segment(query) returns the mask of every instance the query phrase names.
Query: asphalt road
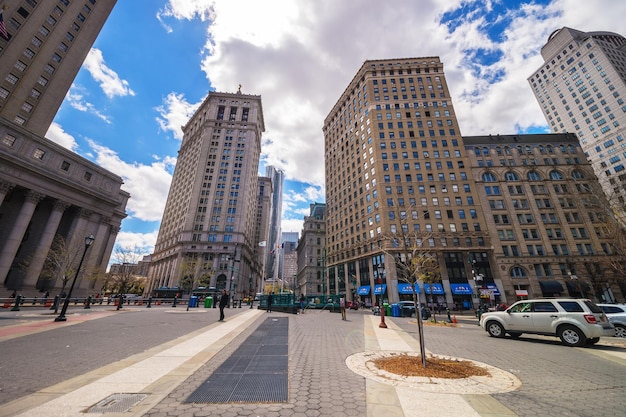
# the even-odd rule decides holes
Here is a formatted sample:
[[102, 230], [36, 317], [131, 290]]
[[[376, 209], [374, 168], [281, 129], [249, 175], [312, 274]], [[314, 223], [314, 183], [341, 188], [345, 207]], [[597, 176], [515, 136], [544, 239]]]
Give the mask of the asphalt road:
[[[497, 400], [520, 416], [610, 416], [623, 415], [626, 408], [626, 340], [614, 338], [603, 338], [598, 346], [583, 348], [572, 348], [561, 345], [557, 338], [534, 336], [523, 336], [517, 340], [490, 338], [476, 323], [473, 317], [458, 317], [459, 324], [455, 327], [447, 326], [425, 326], [425, 349], [434, 353], [480, 361], [515, 374], [524, 383], [518, 391], [493, 395]], [[112, 307], [95, 308], [88, 312], [70, 310], [71, 314], [99, 314], [98, 311], [107, 311], [112, 315], [18, 337], [0, 337], [0, 405], [38, 390], [147, 350], [212, 324], [218, 319], [219, 309], [193, 309], [187, 313], [185, 306], [148, 308], [144, 307], [126, 307], [122, 313], [114, 313]], [[24, 323], [36, 323], [48, 329], [55, 316], [44, 310], [23, 310], [19, 312], [0, 311], [0, 329], [11, 328]], [[363, 336], [358, 334], [360, 315], [372, 314], [365, 309], [349, 313], [349, 320], [355, 324], [350, 334], [357, 345]], [[407, 332], [417, 338], [417, 329], [414, 318], [391, 318]], [[307, 335], [305, 328], [299, 336], [303, 340], [321, 335]], [[319, 320], [327, 320], [333, 313], [318, 313]], [[230, 309], [226, 311], [226, 318], [242, 310]]]

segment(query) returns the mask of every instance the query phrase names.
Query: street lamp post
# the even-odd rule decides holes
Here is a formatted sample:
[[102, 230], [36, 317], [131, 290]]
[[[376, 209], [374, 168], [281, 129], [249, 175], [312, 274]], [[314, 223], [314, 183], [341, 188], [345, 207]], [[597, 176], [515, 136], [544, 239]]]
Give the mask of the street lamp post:
[[83, 262], [87, 251], [93, 243], [95, 239], [93, 235], [89, 235], [89, 236], [85, 238], [85, 245], [84, 250], [79, 263], [74, 277], [68, 293], [65, 299], [63, 307], [59, 316], [55, 318], [54, 322], [59, 322], [67, 320], [65, 315], [67, 310], [74, 287], [81, 268]]
[[579, 291], [581, 298], [585, 298], [585, 296], [583, 288], [578, 279], [578, 276], [574, 274], [573, 275], [571, 271], [568, 271], [568, 274], [571, 280], [572, 280], [575, 282], [575, 286]]
[[483, 282], [484, 276], [477, 273], [476, 261], [475, 258], [472, 262], [472, 270], [473, 278], [475, 282], [475, 286], [477, 290], [479, 298], [479, 305], [477, 315], [479, 322], [483, 311], [483, 304], [482, 293], [481, 291], [483, 287]]
[[381, 321], [380, 320], [379, 328], [387, 328], [387, 326], [384, 319], [385, 314], [385, 310], [382, 304], [383, 295], [382, 286], [382, 280], [381, 276], [383, 275], [385, 270], [383, 265], [382, 264], [378, 264], [377, 268], [378, 276], [377, 280], [379, 285], [381, 285], [380, 289], [379, 302], [378, 302]]

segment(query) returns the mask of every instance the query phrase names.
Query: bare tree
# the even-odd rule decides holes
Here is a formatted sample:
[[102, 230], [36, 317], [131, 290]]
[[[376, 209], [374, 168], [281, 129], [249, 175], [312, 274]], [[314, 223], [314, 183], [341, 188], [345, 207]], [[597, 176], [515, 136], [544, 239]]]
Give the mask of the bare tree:
[[[84, 249], [83, 242], [76, 241], [69, 245], [65, 238], [60, 235], [56, 235], [46, 257], [42, 270], [42, 275], [50, 278], [54, 281], [61, 280], [62, 284], [60, 294], [64, 293], [67, 282], [75, 275], [79, 260]], [[24, 264], [27, 268], [29, 262], [28, 261]]]
[[[580, 272], [584, 272], [590, 281], [595, 295], [599, 299], [610, 287], [618, 287], [623, 297], [626, 297], [626, 234], [624, 212], [624, 205], [617, 194], [608, 194], [601, 188], [599, 183], [588, 180], [596, 176], [589, 168], [577, 167], [580, 178], [576, 179], [575, 186], [580, 195], [580, 202], [585, 209], [586, 213], [596, 225], [595, 233], [603, 242], [604, 254], [573, 259], [570, 263], [575, 271], [578, 264], [583, 267]], [[582, 286], [579, 290], [582, 296]]]
[[420, 298], [415, 286], [420, 280], [425, 283], [431, 283], [436, 282], [440, 274], [438, 261], [434, 250], [428, 245], [423, 244], [433, 238], [429, 233], [408, 232], [408, 228], [402, 226], [399, 231], [384, 237], [388, 244], [384, 245], [385, 259], [394, 259], [396, 270], [398, 280], [410, 284], [413, 299], [416, 309], [416, 320], [418, 327], [419, 340], [422, 365], [426, 367], [425, 346]]
[[141, 280], [137, 274], [138, 263], [142, 259], [143, 254], [138, 247], [130, 248], [117, 245], [114, 250], [113, 259], [115, 263], [111, 266], [106, 286], [114, 291], [117, 290], [119, 299], [118, 306], [118, 310], [122, 306], [124, 294], [133, 290], [138, 290], [141, 285]]
[[186, 253], [180, 265], [179, 271], [181, 276], [180, 283], [181, 288], [190, 293], [190, 299], [186, 309], [189, 310], [189, 305], [191, 301], [191, 292], [198, 286], [205, 286], [210, 283], [211, 275], [209, 271], [210, 269], [211, 263], [205, 259], [203, 254], [195, 253]]

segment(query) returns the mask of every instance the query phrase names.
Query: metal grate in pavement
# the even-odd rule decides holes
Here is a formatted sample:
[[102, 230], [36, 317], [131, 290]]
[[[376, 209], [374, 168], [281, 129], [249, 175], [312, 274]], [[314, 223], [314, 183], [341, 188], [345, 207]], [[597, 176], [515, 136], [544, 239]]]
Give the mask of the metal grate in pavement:
[[278, 318], [267, 318], [241, 345], [236, 351], [215, 370], [213, 374], [198, 387], [184, 402], [189, 403], [253, 403], [284, 402], [288, 401], [288, 318], [283, 316]]
[[126, 394], [120, 393], [118, 394], [113, 394], [107, 397], [88, 409], [85, 413], [116, 413], [125, 412], [138, 403], [147, 397], [147, 394]]

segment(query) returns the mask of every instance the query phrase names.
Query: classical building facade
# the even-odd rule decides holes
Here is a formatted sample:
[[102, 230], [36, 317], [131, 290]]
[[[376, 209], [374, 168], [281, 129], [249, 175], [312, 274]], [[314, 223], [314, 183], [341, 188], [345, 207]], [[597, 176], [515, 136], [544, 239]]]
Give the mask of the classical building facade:
[[93, 234], [96, 239], [87, 254], [76, 289], [78, 295], [99, 289], [98, 274], [105, 271], [121, 221], [126, 216], [125, 208], [129, 195], [121, 189], [122, 178], [43, 138], [92, 45], [117, 1], [67, 1], [49, 2], [25, 0], [7, 0], [2, 2], [4, 23], [9, 37], [0, 36], [0, 167], [0, 277], [6, 289], [17, 290], [25, 294], [62, 288], [68, 272], [76, 268], [77, 260], [53, 271], [44, 266], [49, 260], [53, 243], [62, 239], [66, 252], [83, 252], [85, 236]]
[[572, 132], [577, 135], [586, 157], [590, 162], [617, 216], [626, 224], [626, 155], [624, 151], [626, 132], [626, 38], [616, 33], [600, 31], [596, 32], [584, 32], [563, 26], [551, 34], [541, 51], [544, 63], [527, 79], [552, 132]]
[[476, 264], [476, 274], [493, 276], [497, 285], [490, 293], [486, 287], [482, 288], [486, 296], [505, 299], [509, 301], [525, 298], [560, 296], [588, 297], [607, 302], [623, 301], [626, 287], [624, 280], [611, 267], [618, 260], [613, 245], [615, 231], [619, 230], [597, 179], [574, 133], [553, 134], [501, 135], [463, 137], [464, 146], [470, 159], [473, 183], [486, 216], [493, 251], [489, 251], [489, 265], [481, 263]]
[[[25, 294], [61, 288], [63, 279], [59, 270], [43, 274], [46, 259], [55, 239], [62, 238], [69, 256], [82, 253], [86, 236], [93, 235], [96, 239], [87, 252], [81, 278], [76, 287], [76, 295], [94, 290], [98, 291], [100, 282], [86, 277], [93, 277], [105, 272], [122, 219], [126, 217], [125, 209], [129, 194], [121, 189], [123, 182], [121, 178], [70, 151], [0, 117], [0, 278], [7, 290], [18, 290]], [[72, 270], [70, 265], [66, 265], [66, 271]]]
[[3, 17], [10, 40], [0, 37], [0, 116], [40, 136], [44, 136], [48, 129], [96, 38], [116, 3], [116, 0], [98, 1], [94, 0], [76, 1], [63, 0], [59, 1], [5, 0], [1, 5], [9, 7], [4, 10]]
[[149, 275], [150, 283], [149, 292], [156, 288], [178, 286], [186, 264], [198, 262], [200, 266], [194, 274], [211, 275], [210, 286], [220, 289], [231, 289], [233, 299], [240, 299], [256, 291], [253, 285], [262, 271], [262, 264], [258, 263], [259, 231], [264, 229], [257, 223], [264, 217], [259, 215], [259, 182], [258, 171], [264, 122], [260, 96], [238, 93], [211, 92], [183, 129], [184, 135], [179, 154], [151, 263]]
[[304, 217], [303, 228], [300, 235], [297, 248], [297, 266], [296, 293], [308, 296], [323, 294], [327, 294], [328, 285], [325, 279], [325, 252], [326, 230], [325, 213], [326, 203], [315, 203], [310, 205], [310, 214]]

